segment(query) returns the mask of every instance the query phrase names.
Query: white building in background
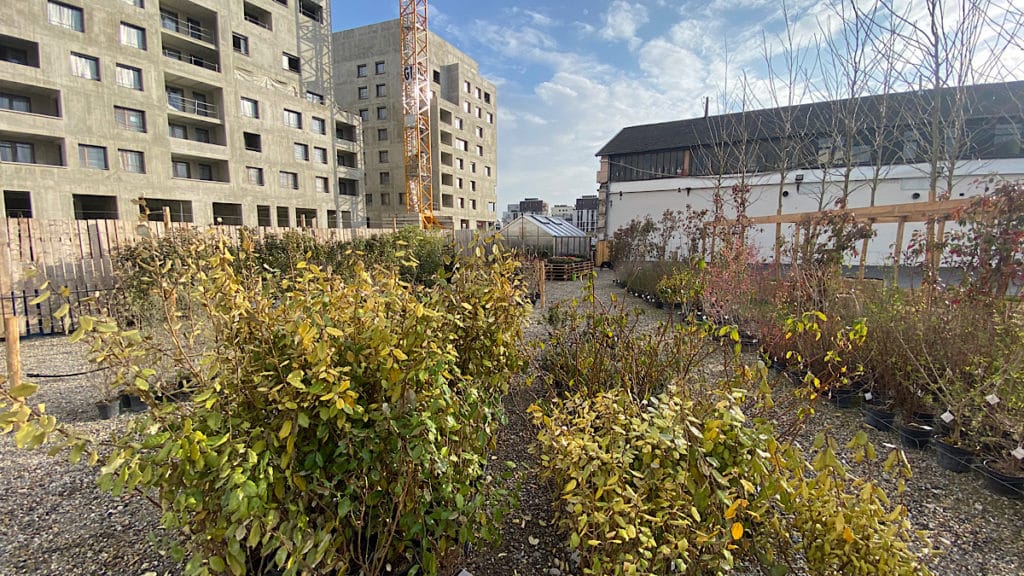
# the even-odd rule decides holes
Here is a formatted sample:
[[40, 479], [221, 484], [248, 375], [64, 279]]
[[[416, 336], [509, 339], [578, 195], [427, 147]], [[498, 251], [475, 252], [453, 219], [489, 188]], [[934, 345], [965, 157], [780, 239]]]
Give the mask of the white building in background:
[[[934, 92], [923, 91], [827, 102], [630, 127], [623, 129], [597, 153], [601, 162], [597, 180], [600, 194], [599, 235], [605, 239], [632, 220], [648, 216], [657, 220], [665, 210], [710, 209], [717, 188], [727, 196], [734, 183], [750, 185], [748, 216], [802, 213], [831, 208], [848, 183], [850, 208], [924, 202], [929, 198], [929, 164], [925, 163], [927, 128]], [[960, 107], [953, 105], [952, 91], [941, 92], [943, 119], [962, 118], [963, 122], [947, 122], [945, 142], [962, 142], [949, 196], [954, 199], [982, 194], [998, 181], [1024, 179], [1024, 81], [963, 87]], [[877, 235], [868, 245], [867, 264], [884, 266], [892, 259], [897, 224], [875, 224]], [[751, 237], [767, 260], [774, 258], [775, 225], [757, 226]], [[852, 109], [858, 114], [857, 133], [845, 135], [835, 119]], [[925, 224], [908, 223], [904, 232], [904, 243]], [[790, 167], [781, 171], [780, 150], [784, 150]], [[783, 238], [792, 238], [794, 225], [783, 225]]]
[[563, 219], [571, 223], [575, 221], [575, 215], [576, 211], [574, 207], [570, 205], [556, 204], [551, 207], [551, 216], [554, 217]]

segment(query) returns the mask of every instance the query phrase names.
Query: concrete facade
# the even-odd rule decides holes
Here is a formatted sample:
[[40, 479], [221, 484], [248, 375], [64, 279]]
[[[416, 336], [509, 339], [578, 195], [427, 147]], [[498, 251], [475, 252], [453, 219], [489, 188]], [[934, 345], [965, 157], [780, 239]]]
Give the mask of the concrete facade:
[[94, 218], [137, 219], [141, 197], [155, 214], [168, 205], [174, 221], [254, 225], [363, 226], [360, 119], [334, 107], [330, 53], [330, 17], [328, 4], [319, 0], [89, 0], [27, 0], [6, 3], [4, 19], [0, 19], [0, 178], [7, 214], [49, 219]]
[[[429, 38], [429, 57], [432, 91], [431, 112], [431, 139], [434, 212], [445, 228], [480, 229], [489, 227], [496, 221], [497, 145], [497, 93], [494, 85], [480, 75], [476, 62], [431, 32]], [[363, 120], [366, 167], [365, 203], [368, 225], [372, 227], [411, 224], [418, 224], [418, 215], [407, 212], [405, 200], [402, 83], [399, 20], [391, 21], [333, 33], [334, 95], [339, 106], [360, 116]]]

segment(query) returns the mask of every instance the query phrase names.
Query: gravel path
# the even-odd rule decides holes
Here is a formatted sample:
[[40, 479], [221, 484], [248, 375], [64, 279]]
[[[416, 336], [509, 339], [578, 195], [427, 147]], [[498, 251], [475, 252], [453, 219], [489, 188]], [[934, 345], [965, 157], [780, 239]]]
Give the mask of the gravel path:
[[[95, 470], [47, 457], [44, 451], [23, 452], [14, 448], [12, 438], [0, 437], [0, 576], [68, 575], [155, 576], [181, 573], [181, 566], [160, 553], [155, 540], [169, 537], [159, 529], [159, 510], [139, 495], [115, 498], [95, 488]], [[1024, 574], [1024, 501], [1013, 501], [991, 495], [983, 488], [980, 476], [972, 473], [957, 475], [937, 468], [931, 451], [906, 453], [914, 474], [903, 497], [915, 526], [932, 531], [931, 539], [942, 551], [930, 563], [938, 576], [1019, 576]], [[495, 462], [510, 460], [518, 464], [513, 486], [520, 497], [519, 508], [508, 516], [502, 544], [493, 549], [472, 550], [466, 559], [466, 568], [476, 576], [554, 576], [571, 573], [572, 558], [553, 523], [552, 490], [534, 471], [535, 459], [528, 451], [536, 434], [524, 411], [543, 391], [518, 376], [506, 401], [509, 423], [499, 436]], [[97, 421], [94, 403], [100, 396], [92, 384], [96, 374], [61, 378], [27, 378], [39, 384], [38, 400], [46, 403], [48, 411], [85, 432], [102, 436], [126, 422], [126, 415], [112, 422]], [[62, 338], [24, 340], [22, 350], [23, 370], [27, 373], [63, 374], [88, 370], [83, 349]], [[801, 434], [800, 441], [807, 444], [817, 431], [828, 428], [843, 445], [861, 426], [859, 413], [822, 405]], [[602, 270], [594, 290], [604, 300], [613, 292], [646, 309], [645, 321], [654, 324], [666, 314], [629, 297], [613, 286], [611, 274]], [[548, 304], [580, 296], [581, 282], [552, 282], [547, 284]], [[525, 330], [531, 340], [544, 336], [539, 305]], [[868, 429], [870, 437], [881, 450], [883, 443], [896, 444], [896, 437]]]

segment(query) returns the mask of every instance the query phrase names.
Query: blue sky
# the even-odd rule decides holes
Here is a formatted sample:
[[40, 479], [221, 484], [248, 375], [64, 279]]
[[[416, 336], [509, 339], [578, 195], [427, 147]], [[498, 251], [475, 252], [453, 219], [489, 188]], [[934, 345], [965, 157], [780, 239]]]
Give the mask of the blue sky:
[[[766, 42], [777, 54], [788, 17], [795, 44], [808, 45], [821, 38], [839, 38], [842, 18], [822, 0], [787, 0], [785, 16], [780, 0], [711, 0], [684, 2], [661, 0], [571, 0], [565, 1], [429, 0], [430, 29], [477, 61], [484, 75], [497, 85], [499, 145], [498, 186], [499, 213], [507, 204], [532, 195], [554, 204], [571, 204], [580, 195], [596, 193], [597, 150], [625, 126], [700, 116], [704, 97], [711, 97], [711, 113], [738, 107], [737, 87], [745, 81], [753, 101], [747, 107], [762, 108], [772, 105], [764, 52]], [[331, 0], [333, 25], [338, 31], [398, 17], [398, 0]], [[1024, 79], [1024, 49], [1018, 46], [1001, 55], [1001, 78]], [[913, 18], [920, 18], [921, 0], [892, 0]], [[821, 99], [821, 90], [805, 88], [816, 80], [802, 81], [797, 100]], [[997, 9], [1020, 17], [1011, 0], [994, 0]]]

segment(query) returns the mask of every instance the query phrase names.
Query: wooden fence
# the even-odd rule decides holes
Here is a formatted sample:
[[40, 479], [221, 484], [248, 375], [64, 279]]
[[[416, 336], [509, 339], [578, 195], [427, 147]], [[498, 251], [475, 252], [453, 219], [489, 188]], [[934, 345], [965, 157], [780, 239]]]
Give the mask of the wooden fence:
[[[130, 245], [142, 237], [157, 237], [167, 234], [170, 230], [196, 228], [192, 224], [163, 221], [133, 222], [117, 220], [49, 220], [0, 218], [0, 309], [5, 317], [17, 316], [23, 335], [48, 334], [74, 328], [75, 313], [89, 310], [89, 297], [98, 295], [113, 287], [113, 258], [119, 248]], [[351, 241], [393, 231], [386, 229], [256, 228], [259, 237], [297, 231], [324, 240]], [[49, 302], [31, 303], [45, 280], [54, 288], [67, 287], [74, 314], [65, 322], [53, 322], [52, 313], [56, 307]], [[216, 228], [237, 239], [241, 227], [221, 226]]]

